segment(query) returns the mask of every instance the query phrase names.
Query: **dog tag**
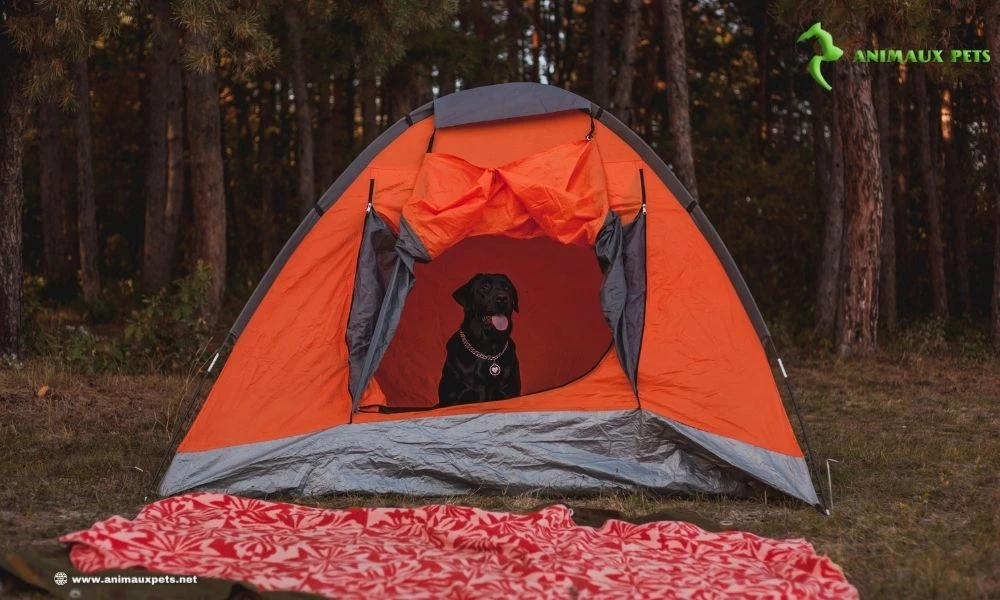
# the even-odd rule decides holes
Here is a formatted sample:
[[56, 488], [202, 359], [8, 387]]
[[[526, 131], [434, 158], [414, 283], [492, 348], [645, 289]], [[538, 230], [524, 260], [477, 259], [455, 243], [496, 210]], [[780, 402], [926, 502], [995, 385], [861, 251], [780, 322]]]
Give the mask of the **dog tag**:
[[499, 365], [495, 362], [494, 362], [490, 365], [489, 369], [489, 373], [494, 377], [499, 375], [501, 371], [501, 369]]

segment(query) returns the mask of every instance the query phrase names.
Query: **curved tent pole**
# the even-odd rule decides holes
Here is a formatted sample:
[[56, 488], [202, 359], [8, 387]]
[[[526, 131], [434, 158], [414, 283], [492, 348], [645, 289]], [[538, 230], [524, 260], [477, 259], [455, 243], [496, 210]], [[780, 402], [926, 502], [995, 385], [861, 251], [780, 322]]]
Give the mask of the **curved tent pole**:
[[433, 102], [428, 102], [399, 120], [380, 135], [356, 157], [319, 199], [312, 210], [307, 214], [288, 240], [263, 276], [231, 328], [230, 333], [234, 340], [238, 338], [263, 298], [294, 251], [319, 219], [321, 215], [332, 207], [343, 193], [362, 173], [379, 153], [412, 125], [433, 115]]
[[737, 293], [765, 349], [770, 346], [781, 370], [790, 401], [797, 416], [806, 450], [805, 455], [820, 501], [819, 512], [829, 514], [828, 502], [823, 490], [813, 454], [807, 429], [790, 382], [759, 308], [735, 262], [721, 238], [697, 202], [659, 156], [630, 128], [613, 116], [594, 105], [592, 109], [598, 111], [593, 115], [626, 142], [661, 179], [675, 198], [688, 212], [702, 234], [715, 252]]
[[822, 484], [821, 474], [816, 464], [814, 454], [811, 447], [810, 436], [796, 398], [790, 377], [788, 375], [781, 357], [772, 338], [768, 336], [765, 341], [766, 347], [770, 347], [780, 369], [790, 403], [794, 409], [805, 447], [805, 456], [813, 479], [817, 483], [816, 487], [821, 504], [817, 508], [822, 514], [830, 516], [832, 507], [832, 502], [825, 494]]
[[216, 366], [221, 371], [228, 357], [222, 357], [227, 347], [235, 343], [263, 298], [294, 251], [319, 219], [339, 198], [346, 189], [368, 166], [374, 157], [391, 143], [409, 127], [433, 114], [433, 100], [403, 117], [379, 136], [357, 157], [350, 164], [324, 193], [305, 216], [264, 274], [223, 341], [203, 368], [199, 368], [200, 379], [194, 390], [181, 404], [181, 416], [176, 423], [169, 443], [155, 469], [151, 474], [150, 481], [145, 497], [155, 493], [169, 466], [171, 457], [176, 453], [176, 448], [191, 419], [195, 416], [195, 410], [205, 385]]
[[174, 426], [170, 439], [159, 460], [155, 469], [151, 472], [146, 490], [142, 501], [146, 502], [149, 496], [155, 494], [170, 464], [170, 460], [175, 454], [182, 435], [188, 428], [200, 404], [198, 400], [202, 395], [205, 386], [220, 359], [227, 350], [227, 346], [236, 341], [232, 333], [227, 333], [226, 337], [214, 352], [201, 365], [195, 374], [198, 378], [198, 382], [193, 389], [181, 403], [177, 421]]
[[[463, 93], [468, 99], [477, 98], [489, 93], [483, 88], [472, 88], [427, 103], [397, 121], [366, 147], [323, 194], [286, 243], [263, 276], [235, 322], [217, 354], [228, 344], [235, 342], [291, 255], [323, 214], [330, 208], [379, 153], [412, 125], [433, 115], [438, 104], [443, 109], [459, 108], [450, 117], [454, 123], [435, 123], [435, 128], [480, 122], [478, 113], [486, 109], [493, 120], [578, 109], [585, 110], [594, 118], [609, 128], [631, 147], [653, 170], [687, 211], [723, 266], [763, 346], [770, 346], [777, 356], [773, 341], [759, 309], [741, 273], [717, 232], [700, 207], [657, 154], [630, 128], [602, 108], [568, 91], [541, 84], [522, 83], [517, 84], [500, 84], [508, 87], [502, 93], [515, 99], [532, 87], [543, 100], [539, 111], [538, 104], [527, 106], [515, 103], [491, 108], [479, 103], [477, 107], [461, 106]], [[806, 448], [806, 456], [814, 481], [818, 481], [807, 432], [789, 380], [785, 375], [786, 386], [801, 427]], [[209, 374], [205, 375], [185, 407], [190, 413], [196, 397]], [[818, 486], [822, 512], [829, 513], [822, 486]], [[170, 446], [175, 444], [183, 428], [183, 421], [179, 421]]]

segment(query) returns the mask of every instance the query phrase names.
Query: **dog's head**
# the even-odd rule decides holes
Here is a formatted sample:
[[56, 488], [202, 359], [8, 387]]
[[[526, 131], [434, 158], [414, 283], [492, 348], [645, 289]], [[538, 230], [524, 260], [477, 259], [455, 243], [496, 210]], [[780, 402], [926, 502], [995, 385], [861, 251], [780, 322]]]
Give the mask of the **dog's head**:
[[517, 290], [509, 278], [503, 274], [484, 274], [480, 273], [453, 293], [453, 297], [464, 309], [466, 322], [472, 322], [481, 325], [485, 331], [509, 332], [512, 327], [512, 313], [519, 311]]

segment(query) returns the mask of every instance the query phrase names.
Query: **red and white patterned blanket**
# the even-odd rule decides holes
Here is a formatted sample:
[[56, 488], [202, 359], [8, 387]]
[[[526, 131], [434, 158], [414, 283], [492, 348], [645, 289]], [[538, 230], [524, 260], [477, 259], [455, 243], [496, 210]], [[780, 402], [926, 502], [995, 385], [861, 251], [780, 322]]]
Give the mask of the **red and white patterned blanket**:
[[195, 575], [248, 582], [263, 590], [304, 591], [341, 599], [602, 598], [857, 598], [857, 593], [834, 562], [817, 554], [805, 540], [773, 540], [742, 532], [711, 533], [684, 522], [657, 522], [639, 525], [613, 520], [598, 529], [574, 525], [568, 508], [558, 505], [525, 515], [443, 505], [399, 509], [379, 508], [328, 510], [208, 493], [196, 493], [159, 500], [145, 507], [133, 521], [115, 516], [86, 530], [63, 536], [60, 541], [72, 544], [71, 562], [83, 572], [138, 567], [162, 573]]

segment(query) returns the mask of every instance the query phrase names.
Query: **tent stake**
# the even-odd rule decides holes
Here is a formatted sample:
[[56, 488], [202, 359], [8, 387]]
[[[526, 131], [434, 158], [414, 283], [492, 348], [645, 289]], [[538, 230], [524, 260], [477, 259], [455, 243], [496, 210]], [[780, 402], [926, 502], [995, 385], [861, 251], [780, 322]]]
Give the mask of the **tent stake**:
[[831, 468], [830, 463], [837, 463], [841, 462], [835, 459], [828, 458], [826, 461], [826, 467], [828, 479], [829, 501], [829, 510], [832, 511], [834, 506], [833, 499], [832, 483]]
[[805, 455], [808, 468], [817, 485], [820, 504], [818, 508], [824, 515], [829, 516], [832, 505], [828, 504], [824, 497], [821, 481], [821, 474], [817, 467], [811, 445], [809, 434], [796, 399], [794, 389], [773, 339], [769, 334], [762, 342], [765, 347], [769, 346], [781, 371], [790, 402], [794, 410], [799, 423], [806, 451]]
[[211, 373], [221, 353], [217, 352], [216, 352], [209, 365], [206, 371], [206, 373]]

